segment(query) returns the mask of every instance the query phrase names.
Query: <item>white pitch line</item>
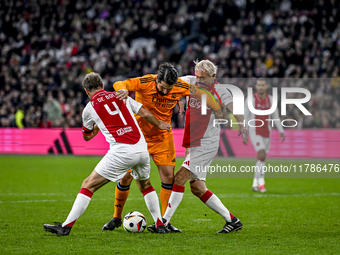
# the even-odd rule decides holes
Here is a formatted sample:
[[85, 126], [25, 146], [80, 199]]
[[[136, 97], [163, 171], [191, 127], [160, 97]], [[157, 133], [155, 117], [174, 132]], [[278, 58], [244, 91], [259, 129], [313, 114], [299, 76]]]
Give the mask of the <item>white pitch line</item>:
[[[74, 201], [74, 199], [63, 199], [57, 200], [53, 199], [49, 200], [44, 199], [46, 200], [31, 200], [7, 201], [0, 201], [0, 204], [9, 203], [37, 203], [60, 202], [67, 202]], [[106, 198], [103, 198], [99, 199], [95, 199], [95, 201], [105, 201], [112, 200], [113, 202], [113, 199]], [[141, 200], [144, 198], [128, 198], [128, 200]]]
[[24, 200], [20, 201], [0, 201], [0, 205], [2, 203], [37, 203], [52, 202], [56, 202], [59, 200]]
[[67, 196], [71, 194], [59, 193], [2, 193], [1, 192], [0, 197], [3, 196]]
[[333, 196], [340, 196], [340, 193], [318, 193], [306, 194], [302, 193], [294, 194], [273, 194], [267, 193], [265, 194], [253, 193], [251, 194], [219, 194], [218, 197], [223, 198], [249, 198], [254, 197], [258, 198], [277, 197], [314, 197]]
[[[219, 194], [218, 197], [221, 198], [254, 198], [252, 197], [258, 198], [279, 197], [323, 197], [340, 196], [340, 193], [322, 193], [302, 194], [304, 193], [296, 194], [255, 194], [251, 193], [253, 194]], [[58, 200], [54, 199], [48, 200], [44, 199], [46, 200], [32, 200], [10, 201], [0, 201], [0, 204], [7, 203], [36, 203], [55, 202], [63, 202], [74, 201], [74, 199], [62, 199]], [[95, 201], [105, 201], [112, 200], [112, 198], [104, 198], [96, 199], [94, 198]], [[138, 198], [134, 198], [128, 198], [129, 201], [134, 200], [140, 200], [144, 199], [142, 197]], [[186, 196], [185, 200], [186, 199], [196, 199], [196, 197], [192, 195], [190, 196]]]

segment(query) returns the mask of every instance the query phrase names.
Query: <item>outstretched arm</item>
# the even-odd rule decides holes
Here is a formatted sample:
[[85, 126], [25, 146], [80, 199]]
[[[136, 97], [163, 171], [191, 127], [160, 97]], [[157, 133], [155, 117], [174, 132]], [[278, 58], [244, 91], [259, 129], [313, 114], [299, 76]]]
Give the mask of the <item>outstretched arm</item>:
[[137, 77], [139, 78], [133, 78], [123, 81], [118, 81], [113, 84], [113, 86], [115, 90], [118, 94], [117, 98], [119, 99], [126, 100], [128, 96], [128, 91], [136, 91], [140, 90], [141, 80], [140, 82], [141, 77]]
[[170, 131], [170, 125], [167, 123], [161, 120], [156, 119], [156, 118], [152, 112], [147, 109], [143, 107], [141, 107], [138, 112], [137, 114], [140, 116], [149, 123], [155, 126], [159, 129], [161, 130], [165, 130]]

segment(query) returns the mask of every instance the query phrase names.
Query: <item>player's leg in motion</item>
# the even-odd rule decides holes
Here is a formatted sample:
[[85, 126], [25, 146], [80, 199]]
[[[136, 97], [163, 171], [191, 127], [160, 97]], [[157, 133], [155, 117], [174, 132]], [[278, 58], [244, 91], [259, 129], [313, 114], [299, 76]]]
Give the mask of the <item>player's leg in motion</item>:
[[167, 225], [177, 209], [183, 198], [184, 193], [185, 189], [185, 184], [188, 179], [189, 179], [190, 175], [190, 171], [186, 169], [186, 168], [182, 166], [177, 172], [174, 179], [174, 182], [171, 194], [168, 203], [165, 214], [164, 213], [163, 219], [165, 219], [165, 225], [166, 223]]
[[266, 155], [266, 151], [263, 149], [262, 149], [258, 151], [256, 166], [253, 182], [252, 189], [254, 191], [262, 192], [266, 192], [264, 177], [265, 173], [264, 170]]
[[160, 212], [158, 196], [157, 196], [156, 192], [153, 187], [152, 187], [149, 179], [145, 180], [136, 180], [137, 185], [139, 189], [142, 193], [143, 194], [146, 205], [152, 216], [154, 220], [155, 224], [156, 231], [154, 232], [161, 233], [168, 233], [170, 232], [165, 226], [162, 221], [162, 217]]
[[175, 148], [173, 139], [172, 132], [166, 135], [154, 138], [154, 140], [148, 142], [148, 148], [149, 152], [153, 159], [158, 169], [161, 181], [160, 201], [161, 203], [162, 215], [164, 215], [168, 202], [171, 192], [174, 179], [174, 172], [176, 156], [175, 153]]
[[94, 169], [88, 178], [84, 180], [80, 191], [77, 196], [72, 208], [66, 220], [61, 224], [52, 225], [48, 224], [44, 224], [45, 231], [48, 231], [56, 234], [60, 236], [69, 235], [72, 228], [77, 219], [84, 213], [88, 206], [91, 200], [91, 198], [94, 192], [104, 185], [110, 181], [99, 175]]
[[195, 180], [190, 182], [191, 189], [192, 193], [196, 196], [211, 209], [219, 214], [225, 219], [226, 223], [222, 230], [217, 233], [229, 233], [241, 229], [243, 226], [240, 220], [237, 218], [231, 213], [229, 211], [223, 204], [217, 196], [209, 190], [207, 188], [205, 184], [205, 181], [201, 180]]
[[[161, 188], [160, 197], [162, 209], [162, 215], [164, 215], [167, 209], [169, 201], [171, 195], [173, 190], [174, 174], [174, 166], [168, 165], [157, 165], [159, 172], [162, 184], [161, 183]], [[182, 231], [174, 226], [169, 222], [167, 224], [167, 228], [172, 232], [174, 232], [181, 233]], [[151, 232], [154, 232], [155, 226], [156, 225], [149, 225], [147, 229]], [[176, 190], [176, 186], [175, 184], [175, 188]]]
[[[206, 188], [205, 181], [200, 180], [190, 181], [191, 189], [192, 193], [199, 198], [211, 209], [220, 214], [226, 221], [224, 228], [218, 233], [228, 233], [242, 228], [242, 224], [237, 218], [232, 215], [229, 211], [222, 203], [218, 197]], [[163, 218], [165, 219], [165, 225], [169, 222], [179, 205], [182, 200], [184, 192], [184, 186], [186, 182], [190, 176], [190, 171], [185, 168], [186, 167], [181, 167], [178, 171], [175, 176], [174, 186], [170, 197], [168, 206]]]
[[157, 165], [161, 180], [161, 186], [160, 197], [162, 210], [162, 214], [163, 216], [165, 212], [167, 207], [168, 202], [171, 192], [173, 184], [174, 176], [174, 166], [168, 165]]
[[[169, 198], [166, 210], [164, 214], [163, 215], [163, 219], [165, 220], [165, 224], [168, 224], [173, 215], [177, 209], [183, 198], [184, 193], [185, 189], [185, 184], [190, 177], [190, 171], [185, 167], [181, 166], [181, 167], [177, 172], [174, 178], [174, 182], [171, 194]], [[189, 164], [190, 159], [188, 158], [187, 157], [189, 153], [189, 148], [186, 148], [185, 152], [185, 156], [186, 160], [185, 160], [184, 164]]]
[[120, 226], [121, 226], [122, 222], [121, 217], [122, 219], [122, 214], [124, 206], [129, 194], [130, 190], [130, 185], [133, 179], [133, 178], [130, 173], [131, 171], [130, 169], [126, 174], [117, 184], [117, 185], [115, 189], [115, 195], [114, 210], [113, 219], [111, 220], [103, 226], [102, 230], [109, 230], [111, 231]]
[[[160, 198], [161, 198], [162, 211], [162, 215], [164, 215], [167, 208], [168, 203], [170, 195], [172, 194], [173, 184], [169, 184], [173, 182], [173, 180], [174, 166], [166, 165], [157, 165], [161, 179], [162, 183]], [[175, 227], [169, 222], [167, 222], [167, 229], [171, 232], [177, 232], [181, 233], [182, 231], [179, 229]], [[147, 227], [148, 231], [153, 232], [151, 233], [156, 232], [156, 223]], [[165, 220], [163, 217], [163, 221], [165, 224]]]

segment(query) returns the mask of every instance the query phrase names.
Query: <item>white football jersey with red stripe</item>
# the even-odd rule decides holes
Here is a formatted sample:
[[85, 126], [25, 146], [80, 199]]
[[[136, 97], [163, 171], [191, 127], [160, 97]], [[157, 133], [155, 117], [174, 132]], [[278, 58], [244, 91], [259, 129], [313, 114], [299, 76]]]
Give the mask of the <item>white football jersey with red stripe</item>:
[[[247, 124], [250, 120], [250, 127], [248, 124], [250, 135], [259, 135], [266, 138], [270, 136], [271, 127], [273, 122], [280, 133], [284, 132], [283, 128], [280, 124], [280, 120], [277, 108], [271, 115], [256, 115], [250, 112], [248, 105], [248, 98], [246, 98], [245, 103], [245, 112], [244, 117]], [[259, 97], [258, 93], [254, 93], [252, 97], [252, 104], [255, 109], [260, 110], [267, 110], [271, 108], [272, 104], [272, 96], [267, 93], [264, 99]], [[277, 121], [268, 121], [268, 119], [274, 119]]]
[[116, 98], [117, 94], [116, 92], [108, 92], [104, 90], [100, 90], [94, 94], [90, 102], [86, 106], [83, 111], [82, 117], [83, 121], [83, 134], [86, 135], [91, 134], [93, 129], [93, 125], [96, 124], [105, 137], [107, 141], [110, 145], [110, 149], [120, 150], [122, 152], [134, 150], [134, 152], [138, 152], [147, 150], [147, 145], [133, 113], [137, 114], [142, 105], [138, 102], [129, 97], [127, 99], [125, 105], [123, 101]]
[[[221, 129], [218, 125], [214, 127], [214, 122], [215, 116], [212, 111], [207, 105], [207, 114], [202, 116], [201, 109], [201, 102], [197, 99], [193, 97], [189, 97], [186, 115], [185, 128], [184, 133], [183, 142], [182, 146], [186, 148], [193, 147], [202, 146], [202, 144], [209, 144], [214, 147], [219, 146], [219, 138]], [[227, 89], [223, 88], [219, 88], [215, 89], [213, 84], [208, 90], [214, 97], [216, 102], [224, 104], [225, 106], [234, 101], [231, 94]], [[191, 84], [196, 84], [196, 76], [185, 76], [179, 78]]]

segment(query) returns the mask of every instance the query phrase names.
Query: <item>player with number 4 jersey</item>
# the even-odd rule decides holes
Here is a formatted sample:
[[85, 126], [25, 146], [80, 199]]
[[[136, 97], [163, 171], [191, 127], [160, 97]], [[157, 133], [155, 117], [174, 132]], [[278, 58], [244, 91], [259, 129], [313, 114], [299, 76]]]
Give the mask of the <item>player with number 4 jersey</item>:
[[134, 116], [135, 113], [140, 116], [153, 125], [160, 129], [169, 131], [171, 127], [167, 123], [156, 119], [154, 115], [141, 104], [130, 98], [127, 98], [126, 102], [117, 98], [117, 92], [106, 92], [101, 78], [97, 73], [91, 73], [86, 75], [83, 81], [83, 86], [87, 94], [91, 100], [86, 106], [83, 112], [83, 138], [88, 141], [95, 137], [100, 130], [103, 134], [110, 145], [110, 149], [107, 153], [97, 165], [89, 177], [84, 180], [80, 191], [67, 218], [63, 223], [54, 225], [44, 224], [44, 229], [60, 236], [68, 235], [77, 219], [82, 215], [90, 203], [93, 193], [101, 187], [111, 181], [118, 182], [131, 168], [131, 173], [144, 197], [145, 202], [157, 226], [156, 233], [168, 233], [169, 231], [163, 224], [160, 211], [158, 197], [149, 180], [150, 166], [150, 160], [146, 142]]

